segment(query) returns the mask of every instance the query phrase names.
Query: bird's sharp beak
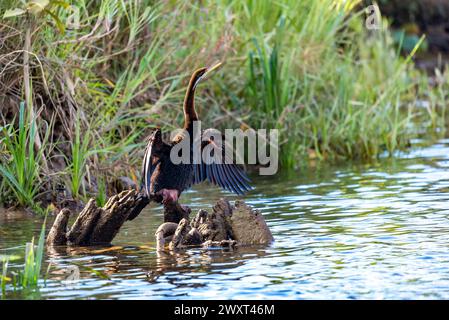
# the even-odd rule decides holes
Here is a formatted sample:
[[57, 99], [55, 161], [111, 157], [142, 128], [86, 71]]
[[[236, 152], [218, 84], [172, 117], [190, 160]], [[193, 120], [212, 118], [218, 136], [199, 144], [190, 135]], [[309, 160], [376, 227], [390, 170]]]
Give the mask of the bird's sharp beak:
[[219, 62], [217, 63], [211, 67], [208, 67], [205, 72], [196, 82], [193, 88], [194, 90], [196, 87], [200, 82], [209, 78], [211, 73], [219, 68], [222, 64], [222, 62]]
[[219, 62], [214, 65], [210, 67], [207, 68], [206, 71], [201, 78], [201, 80], [205, 80], [208, 79], [213, 72], [214, 71], [218, 69], [222, 64], [222, 62]]
[[209, 67], [206, 71], [205, 75], [209, 74], [210, 73], [219, 68], [222, 64], [222, 62], [219, 62], [217, 63], [211, 67]]

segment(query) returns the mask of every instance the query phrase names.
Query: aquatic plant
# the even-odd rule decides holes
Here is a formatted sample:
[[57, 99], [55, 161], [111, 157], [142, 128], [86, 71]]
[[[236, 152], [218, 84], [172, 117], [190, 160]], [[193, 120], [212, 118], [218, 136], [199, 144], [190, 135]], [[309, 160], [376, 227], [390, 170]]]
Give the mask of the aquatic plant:
[[6, 285], [9, 281], [14, 289], [15, 290], [36, 289], [41, 278], [41, 271], [44, 253], [45, 237], [45, 232], [46, 218], [45, 218], [41, 228], [37, 245], [35, 245], [34, 238], [30, 242], [26, 244], [23, 268], [15, 271], [12, 276], [8, 275], [9, 262], [17, 260], [21, 257], [14, 255], [0, 255], [0, 260], [2, 263], [2, 270], [0, 276], [0, 285], [2, 296], [6, 295]]
[[0, 277], [0, 281], [1, 295], [2, 297], [5, 295], [6, 291], [6, 283], [9, 279], [10, 280], [7, 276], [8, 265], [9, 261], [9, 257], [3, 257], [2, 255], [1, 259], [2, 265], [2, 271]]
[[25, 263], [24, 267], [23, 272], [19, 272], [18, 281], [22, 288], [31, 287], [37, 286], [41, 271], [45, 239], [45, 220], [41, 229], [36, 249], [34, 243], [34, 237], [31, 242], [26, 244], [25, 259]]

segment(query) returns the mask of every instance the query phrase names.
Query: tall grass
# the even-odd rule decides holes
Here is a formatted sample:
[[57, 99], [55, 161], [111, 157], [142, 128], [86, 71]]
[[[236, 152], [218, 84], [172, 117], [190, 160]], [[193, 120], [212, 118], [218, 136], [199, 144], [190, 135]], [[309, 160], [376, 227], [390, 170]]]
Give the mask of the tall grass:
[[[0, 63], [4, 71], [0, 73], [1, 91], [10, 98], [4, 101], [4, 110], [11, 109], [10, 104], [28, 101], [26, 107], [37, 114], [36, 127], [42, 137], [44, 129], [39, 124], [54, 118], [57, 126], [41, 151], [48, 155], [51, 147], [63, 155], [64, 167], [50, 165], [58, 155], [48, 158], [54, 180], [64, 180], [74, 197], [97, 196], [99, 203], [108, 191], [108, 182], [120, 175], [136, 176], [142, 156], [145, 135], [155, 126], [170, 130], [183, 123], [181, 105], [188, 77], [194, 69], [220, 60], [225, 62], [224, 67], [197, 93], [199, 115], [209, 126], [222, 127], [248, 126], [280, 129], [282, 168], [306, 165], [310, 156], [327, 161], [343, 159], [373, 159], [385, 152], [391, 153], [406, 146], [410, 138], [427, 129], [443, 131], [445, 125], [444, 110], [448, 77], [442, 75], [437, 87], [429, 87], [427, 77], [415, 70], [410, 57], [402, 57], [394, 44], [385, 20], [380, 30], [370, 31], [364, 27], [365, 11], [357, 11], [359, 1], [327, 0], [242, 1], [228, 0], [193, 2], [189, 1], [115, 0], [89, 1], [67, 1], [79, 10], [79, 26], [70, 25], [71, 9], [64, 7], [48, 8], [66, 28], [61, 28], [53, 17], [45, 15], [4, 19], [0, 29]], [[37, 173], [23, 195], [12, 181], [19, 180], [14, 171], [2, 170], [0, 188], [13, 193], [25, 206], [31, 202], [42, 178]], [[23, 52], [28, 27], [30, 31], [29, 77], [24, 77]], [[0, 14], [6, 9], [20, 7], [21, 1], [8, 0], [0, 2]], [[5, 168], [13, 150], [0, 150], [0, 162]], [[10, 135], [18, 128], [5, 121], [0, 121]], [[430, 99], [429, 108], [419, 107], [421, 99]], [[25, 87], [32, 87], [31, 97], [25, 97]], [[35, 106], [42, 106], [43, 113], [36, 113]]]
[[73, 141], [71, 141], [71, 161], [67, 159], [67, 163], [69, 163], [68, 169], [69, 173], [69, 182], [71, 193], [74, 198], [79, 198], [81, 187], [83, 187], [83, 193], [85, 193], [85, 187], [83, 184], [83, 180], [86, 173], [86, 166], [88, 158], [91, 153], [90, 147], [91, 139], [91, 133], [88, 128], [81, 137], [81, 129], [80, 124], [79, 117], [77, 117], [75, 125], [75, 136]]
[[[327, 5], [319, 2], [304, 2], [286, 10], [279, 9], [279, 20], [269, 37], [264, 37], [255, 43], [256, 50], [249, 52], [248, 102], [253, 106], [252, 112], [263, 117], [251, 117], [253, 126], [271, 125], [284, 131], [284, 143], [281, 157], [285, 166], [293, 166], [308, 156], [310, 150], [320, 159], [355, 158], [362, 159], [374, 158], [385, 150], [391, 152], [406, 145], [410, 137], [408, 129], [416, 110], [409, 98], [415, 83], [409, 72], [412, 67], [409, 60], [401, 57], [393, 47], [390, 35], [385, 30], [370, 34], [363, 26], [360, 15], [348, 15], [345, 7], [332, 5], [332, 1], [325, 1]], [[257, 6], [254, 16], [262, 16], [272, 9]], [[266, 21], [262, 19], [259, 23], [262, 30]], [[257, 114], [257, 109], [264, 111]]]
[[20, 205], [34, 206], [34, 201], [39, 189], [39, 178], [42, 168], [41, 163], [51, 127], [47, 125], [47, 132], [43, 140], [42, 149], [35, 153], [35, 140], [37, 136], [37, 128], [36, 119], [30, 118], [30, 114], [25, 108], [25, 104], [21, 102], [19, 110], [18, 128], [16, 130], [12, 124], [8, 124], [2, 127], [2, 136], [0, 140], [2, 144], [2, 151], [8, 156], [0, 162], [0, 172], [4, 184], [8, 185], [10, 190], [14, 193], [16, 199]]

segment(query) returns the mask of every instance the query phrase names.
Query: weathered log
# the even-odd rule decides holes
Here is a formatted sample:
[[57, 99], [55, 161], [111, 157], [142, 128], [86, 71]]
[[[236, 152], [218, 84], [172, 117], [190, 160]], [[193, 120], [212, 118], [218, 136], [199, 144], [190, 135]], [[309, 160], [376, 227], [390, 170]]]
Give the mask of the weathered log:
[[[167, 246], [171, 250], [200, 245], [204, 247], [219, 246], [232, 248], [238, 245], [261, 244], [267, 244], [274, 240], [272, 235], [259, 211], [253, 209], [242, 201], [236, 201], [235, 205], [231, 205], [228, 200], [220, 199], [214, 206], [210, 213], [205, 210], [200, 210], [191, 221], [189, 218], [190, 208], [182, 206], [177, 203], [164, 204], [164, 222], [156, 231], [157, 250], [162, 251]], [[128, 220], [133, 220], [149, 202], [148, 198], [134, 190], [127, 190], [110, 198], [104, 207], [98, 207], [94, 199], [91, 199], [80, 213], [71, 228], [67, 229], [70, 212], [67, 208], [60, 211], [47, 238], [47, 243], [50, 247], [60, 245], [85, 246], [103, 244], [110, 244], [119, 231], [122, 225]]]
[[163, 204], [164, 208], [164, 222], [171, 222], [178, 223], [183, 219], [188, 219], [191, 212], [191, 210], [189, 207], [180, 205], [178, 202], [168, 202]]
[[156, 238], [157, 246], [157, 251], [160, 251], [164, 249], [165, 243], [169, 242], [172, 240], [173, 236], [177, 230], [178, 224], [173, 222], [166, 222], [161, 225], [160, 225], [155, 234]]
[[54, 245], [56, 246], [61, 245], [65, 245], [67, 242], [67, 231], [68, 223], [70, 215], [70, 210], [66, 209], [62, 209], [59, 214], [58, 214], [54, 223], [48, 234], [47, 239], [47, 245]]
[[228, 240], [216, 241], [208, 240], [203, 243], [202, 242], [202, 247], [208, 249], [206, 248], [218, 247], [229, 248], [233, 248], [237, 246], [237, 241], [233, 240]]
[[140, 213], [150, 202], [150, 200], [152, 201], [154, 200], [155, 201], [159, 199], [154, 199], [157, 197], [150, 197], [151, 199], [140, 193], [137, 195], [136, 202], [136, 203], [131, 210], [130, 213], [127, 218], [128, 221], [135, 219]]
[[111, 197], [103, 208], [99, 208], [94, 199], [90, 199], [85, 208], [81, 211], [76, 220], [67, 233], [67, 226], [70, 212], [66, 209], [61, 210], [57, 217], [47, 238], [47, 244], [52, 246], [67, 244], [81, 246], [104, 244], [109, 244], [116, 235], [125, 221], [136, 217], [145, 206], [149, 203], [149, 199], [141, 195], [135, 190], [126, 190], [117, 195]]
[[116, 235], [123, 224], [136, 206], [140, 207], [139, 200], [139, 194], [133, 190], [128, 191], [130, 192], [123, 192], [109, 199], [105, 206], [100, 210], [100, 214], [90, 237], [90, 243], [110, 243]]
[[101, 209], [96, 206], [95, 199], [90, 199], [86, 206], [81, 212], [70, 230], [67, 234], [67, 238], [68, 242], [73, 244], [80, 245], [89, 245], [89, 240], [98, 218], [101, 213]]
[[274, 240], [272, 234], [259, 210], [255, 210], [242, 201], [236, 201], [232, 211], [232, 214], [229, 219], [233, 237], [239, 244], [266, 244], [270, 243]]
[[190, 221], [184, 217], [178, 224], [170, 223], [170, 225], [164, 224], [156, 231], [157, 250], [163, 250], [167, 242], [170, 250], [174, 250], [191, 246], [201, 245], [204, 247], [218, 246], [231, 248], [238, 245], [267, 244], [271, 243], [274, 239], [261, 213], [246, 204], [242, 201], [237, 201], [233, 207], [227, 200], [220, 199], [213, 208], [211, 214], [204, 210], [200, 210], [194, 218]]

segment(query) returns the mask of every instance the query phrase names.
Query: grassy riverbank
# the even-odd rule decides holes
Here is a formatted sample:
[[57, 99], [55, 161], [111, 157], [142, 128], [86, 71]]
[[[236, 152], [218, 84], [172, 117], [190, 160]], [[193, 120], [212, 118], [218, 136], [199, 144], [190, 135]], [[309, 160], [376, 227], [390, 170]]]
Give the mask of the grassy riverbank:
[[[281, 160], [283, 169], [306, 166], [310, 157], [325, 161], [345, 159], [373, 159], [383, 153], [406, 147], [409, 139], [426, 130], [444, 129], [444, 108], [447, 99], [448, 75], [437, 74], [432, 88], [426, 76], [415, 70], [411, 57], [401, 57], [384, 21], [380, 30], [366, 30], [365, 25], [366, 13], [354, 8], [358, 1], [322, 0], [269, 2], [261, 1], [159, 1], [80, 0], [67, 2], [51, 1], [41, 13], [34, 5], [27, 14], [0, 19], [0, 126], [0, 202], [39, 208], [57, 200], [58, 190], [65, 189], [64, 196], [82, 200], [94, 194], [101, 203], [113, 191], [115, 178], [124, 175], [138, 182], [145, 137], [157, 125], [168, 131], [182, 124], [181, 105], [188, 76], [197, 67], [209, 65], [218, 60], [224, 61], [224, 67], [199, 90], [198, 105], [200, 116], [209, 127], [278, 128], [281, 134]], [[7, 0], [0, 3], [0, 15], [13, 8], [26, 9], [20, 1]]]

